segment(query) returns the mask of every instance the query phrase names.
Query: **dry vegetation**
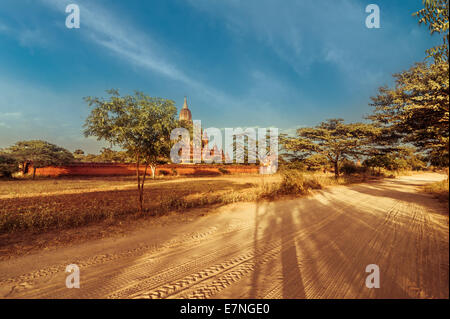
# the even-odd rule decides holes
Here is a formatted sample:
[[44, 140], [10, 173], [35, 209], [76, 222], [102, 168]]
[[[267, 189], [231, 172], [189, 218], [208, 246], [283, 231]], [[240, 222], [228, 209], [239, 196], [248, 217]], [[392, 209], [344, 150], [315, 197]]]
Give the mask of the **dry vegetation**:
[[135, 179], [131, 177], [94, 177], [72, 178], [62, 178], [37, 178], [35, 181], [30, 178], [25, 178], [6, 180], [0, 180], [0, 199], [5, 198], [31, 196], [39, 196], [47, 194], [63, 193], [84, 192], [95, 190], [95, 189], [104, 190], [127, 187], [132, 187], [136, 185]]
[[449, 203], [449, 179], [447, 178], [448, 179], [426, 185], [424, 187], [425, 192], [429, 193], [433, 195], [441, 201]]
[[314, 189], [319, 189], [331, 184], [342, 184], [364, 180], [356, 177], [335, 179], [330, 175], [303, 173], [294, 170], [290, 170], [271, 176], [252, 175], [170, 179], [164, 178], [150, 182], [145, 192], [144, 214], [138, 214], [135, 186], [132, 177], [61, 179], [0, 181], [0, 234], [28, 231], [39, 233], [54, 229], [66, 229], [85, 225], [104, 220], [118, 220], [126, 218], [137, 218], [162, 215], [170, 211], [181, 211], [191, 208], [217, 204], [226, 204], [241, 201], [251, 201], [263, 199], [273, 199], [279, 196], [292, 194], [303, 195]]

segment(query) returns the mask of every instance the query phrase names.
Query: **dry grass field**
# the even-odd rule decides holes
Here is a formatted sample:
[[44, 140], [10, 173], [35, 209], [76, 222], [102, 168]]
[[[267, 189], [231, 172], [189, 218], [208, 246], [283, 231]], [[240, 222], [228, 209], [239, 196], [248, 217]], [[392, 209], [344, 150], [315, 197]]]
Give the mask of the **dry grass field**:
[[[0, 233], [29, 230], [42, 232], [48, 230], [58, 228], [69, 228], [88, 224], [95, 221], [122, 217], [137, 214], [137, 197], [136, 184], [134, 178], [81, 178], [0, 181]], [[240, 191], [254, 186], [253, 182], [247, 182], [247, 178], [239, 177], [230, 178], [224, 177], [220, 179], [206, 178], [188, 178], [148, 180], [145, 191], [145, 207], [147, 215], [157, 215], [162, 213], [163, 204], [174, 198], [181, 199], [190, 196], [206, 194], [210, 195], [227, 191]], [[255, 177], [250, 177], [250, 181], [255, 181]]]
[[319, 189], [327, 185], [348, 183], [349, 179], [342, 178], [336, 181], [331, 175], [315, 174], [302, 174], [295, 171], [271, 176], [253, 175], [226, 175], [219, 177], [202, 177], [180, 178], [162, 177], [155, 180], [148, 180], [145, 189], [145, 216], [140, 216], [137, 207], [137, 198], [136, 183], [134, 177], [65, 178], [29, 180], [16, 180], [0, 181], [0, 234], [28, 231], [43, 233], [49, 230], [73, 228], [90, 224], [97, 221], [162, 215], [173, 210], [177, 211], [185, 209], [217, 204], [226, 204], [241, 201], [250, 201], [265, 198], [273, 198], [280, 195], [291, 194], [306, 194], [311, 189]]

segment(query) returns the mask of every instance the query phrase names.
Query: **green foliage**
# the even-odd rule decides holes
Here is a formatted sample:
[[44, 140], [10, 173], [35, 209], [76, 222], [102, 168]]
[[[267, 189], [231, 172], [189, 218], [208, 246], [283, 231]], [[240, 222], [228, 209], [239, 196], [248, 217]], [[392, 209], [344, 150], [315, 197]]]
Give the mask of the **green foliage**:
[[439, 162], [448, 165], [449, 147], [449, 133], [448, 129], [449, 113], [449, 68], [448, 63], [440, 63], [429, 65], [421, 63], [402, 73], [393, 75], [396, 80], [394, 88], [390, 89], [386, 87], [380, 88], [377, 96], [372, 98], [371, 104], [374, 108], [374, 113], [369, 117], [374, 123], [395, 134], [405, 143], [411, 143], [427, 154], [430, 162]]
[[343, 162], [340, 169], [343, 174], [348, 175], [354, 174], [359, 172], [359, 168], [356, 166], [354, 162], [345, 160], [347, 161], [345, 161]]
[[78, 149], [74, 151], [73, 154], [76, 155], [84, 155], [84, 151], [80, 149]]
[[95, 158], [96, 163], [97, 162], [110, 163], [128, 163], [132, 161], [133, 160], [129, 154], [125, 151], [115, 151], [109, 148], [102, 148], [99, 155]]
[[106, 99], [95, 97], [86, 97], [85, 99], [89, 106], [93, 107], [85, 123], [85, 136], [96, 136], [98, 140], [104, 140], [125, 150], [134, 155], [135, 159], [141, 159], [148, 163], [156, 163], [158, 156], [169, 156], [170, 152], [170, 134], [177, 122], [175, 118], [177, 111], [173, 101], [165, 99], [150, 97], [140, 92], [135, 92], [135, 95], [120, 96], [117, 90], [109, 90], [110, 98]]
[[413, 14], [419, 18], [419, 24], [423, 24], [427, 25], [431, 35], [432, 34], [437, 33], [442, 34], [443, 42], [438, 46], [431, 48], [426, 51], [428, 57], [433, 57], [436, 63], [448, 61], [449, 55], [448, 42], [449, 44], [449, 23], [448, 19], [449, 13], [449, 0], [423, 0], [424, 8]]
[[[110, 95], [108, 99], [93, 97], [86, 97], [85, 100], [92, 109], [85, 123], [85, 136], [96, 136], [98, 140], [104, 140], [127, 151], [136, 161], [136, 172], [138, 184], [139, 200], [139, 206], [141, 213], [143, 210], [143, 189], [148, 166], [150, 165], [154, 178], [157, 163], [160, 157], [169, 157], [171, 145], [170, 134], [178, 123], [176, 118], [177, 111], [173, 101], [165, 99], [150, 97], [141, 92], [136, 92], [132, 95], [121, 96], [117, 90], [110, 90], [106, 92]], [[141, 180], [139, 166], [142, 161], [146, 166]]]
[[11, 175], [18, 171], [18, 164], [16, 160], [10, 156], [9, 155], [0, 153], [0, 177], [4, 177], [9, 178], [13, 176]]
[[390, 171], [413, 170], [422, 170], [426, 168], [426, 162], [423, 156], [415, 152], [415, 149], [408, 147], [401, 147], [395, 152], [377, 155], [367, 158], [363, 163], [364, 166], [374, 168], [383, 168]]
[[282, 162], [282, 163], [279, 167], [279, 171], [286, 170], [294, 170], [305, 171], [307, 170], [307, 166], [306, 165], [303, 161], [295, 159], [287, 162]]
[[23, 169], [25, 169], [27, 163], [33, 164], [33, 179], [34, 177], [36, 168], [44, 167], [54, 165], [54, 166], [63, 165], [74, 161], [73, 155], [67, 150], [63, 148], [45, 141], [39, 140], [32, 140], [28, 141], [20, 141], [5, 150], [6, 154], [13, 158], [18, 162], [22, 164]]
[[327, 158], [327, 157], [322, 154], [313, 154], [309, 156], [304, 160], [308, 170], [314, 170], [312, 171], [319, 170], [322, 168], [327, 166], [329, 162]]
[[345, 124], [343, 119], [330, 119], [315, 127], [309, 128], [301, 128], [297, 130], [297, 137], [287, 140], [285, 146], [287, 150], [302, 153], [304, 157], [314, 155], [319, 155], [313, 160], [316, 163], [325, 157], [334, 167], [335, 177], [339, 177], [339, 166], [342, 161], [349, 158], [357, 158], [367, 153], [373, 139], [379, 132], [378, 128], [369, 124], [357, 123]]

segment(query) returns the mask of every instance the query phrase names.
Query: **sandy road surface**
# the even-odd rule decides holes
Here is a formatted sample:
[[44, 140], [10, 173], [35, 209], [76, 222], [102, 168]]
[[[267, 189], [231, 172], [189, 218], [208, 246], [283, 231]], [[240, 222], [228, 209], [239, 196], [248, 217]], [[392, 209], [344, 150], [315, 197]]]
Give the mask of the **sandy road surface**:
[[[4, 298], [449, 298], [449, 229], [448, 216], [443, 205], [428, 195], [419, 192], [417, 186], [444, 177], [437, 174], [423, 174], [367, 184], [331, 188], [303, 198], [273, 202], [239, 203], [219, 208], [220, 212], [202, 217], [185, 224], [141, 230], [123, 238], [112, 238], [89, 242], [82, 245], [16, 258], [0, 263], [0, 296]], [[81, 289], [65, 288], [65, 266], [73, 262], [80, 267]], [[380, 269], [380, 289], [369, 289], [365, 287], [366, 267], [370, 264], [377, 264]]]

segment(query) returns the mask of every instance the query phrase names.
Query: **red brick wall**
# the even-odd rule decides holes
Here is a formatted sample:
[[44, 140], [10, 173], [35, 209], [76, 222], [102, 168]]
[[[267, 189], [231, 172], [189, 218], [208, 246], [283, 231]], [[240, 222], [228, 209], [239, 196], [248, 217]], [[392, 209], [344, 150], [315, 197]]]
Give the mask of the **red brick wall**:
[[[64, 166], [53, 166], [36, 169], [36, 176], [96, 176], [119, 175], [132, 175], [136, 174], [136, 169], [135, 164], [95, 163], [76, 163]], [[259, 168], [255, 165], [227, 165], [187, 164], [166, 164], [157, 166], [156, 175], [160, 175], [162, 171], [166, 171], [169, 176], [173, 174], [173, 169], [176, 169], [178, 175], [217, 175], [221, 174], [218, 168], [225, 168], [230, 174], [245, 173], [258, 173]], [[148, 168], [148, 174], [152, 174], [150, 168]], [[144, 167], [140, 167], [141, 172], [144, 172]], [[32, 173], [32, 168], [30, 168], [29, 173]]]

